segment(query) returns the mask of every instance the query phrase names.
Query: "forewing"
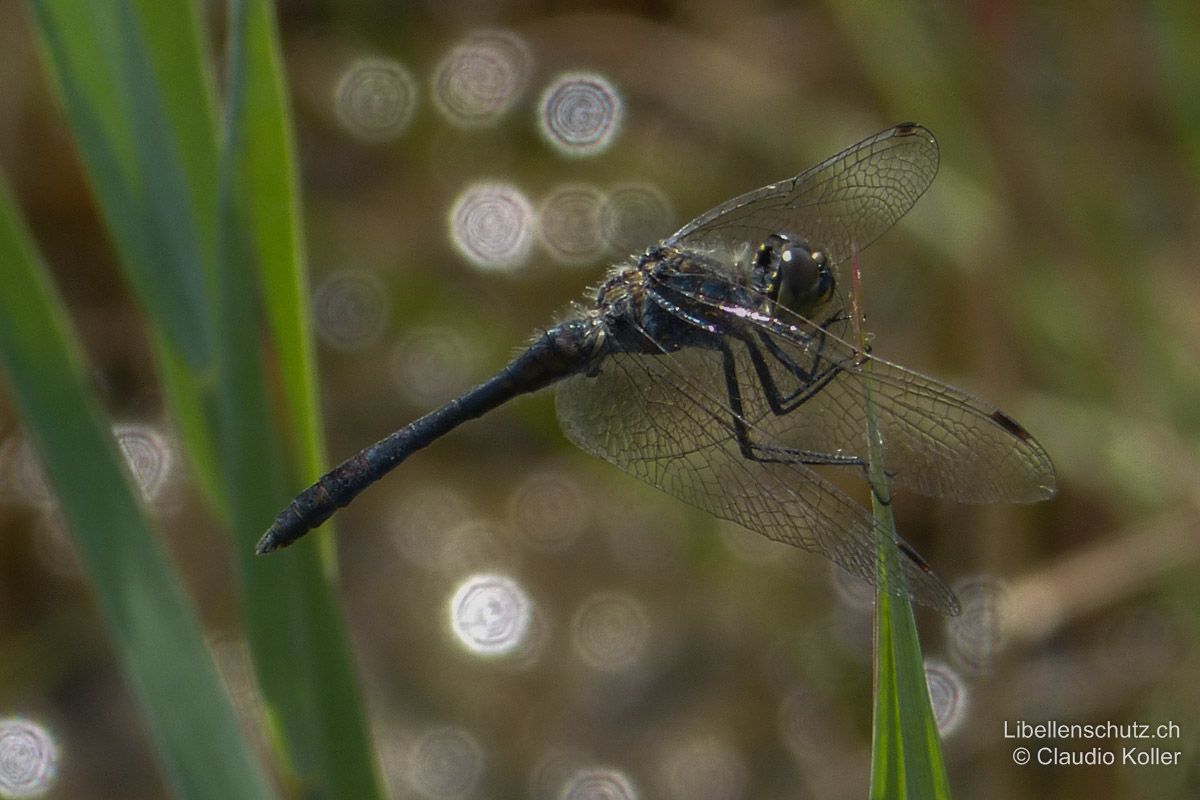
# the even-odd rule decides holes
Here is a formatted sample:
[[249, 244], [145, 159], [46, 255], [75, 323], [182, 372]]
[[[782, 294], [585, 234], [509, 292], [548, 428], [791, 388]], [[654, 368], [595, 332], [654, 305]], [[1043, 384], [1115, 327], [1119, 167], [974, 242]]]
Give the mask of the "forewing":
[[[736, 320], [738, 335], [729, 337], [735, 355], [745, 417], [772, 443], [786, 447], [867, 460], [866, 380], [869, 384], [877, 426], [883, 435], [884, 465], [893, 484], [924, 494], [964, 502], [1033, 502], [1053, 496], [1056, 480], [1053, 466], [1044, 448], [1020, 425], [997, 407], [927, 376], [857, 351], [837, 335], [778, 307], [769, 314], [738, 307], [723, 311], [729, 319]], [[721, 301], [692, 294], [692, 303], [720, 310]], [[772, 389], [784, 413], [778, 413], [767, 397]], [[845, 321], [832, 327], [843, 331]]]
[[804, 237], [812, 247], [825, 249], [834, 265], [850, 257], [852, 245], [861, 251], [897, 222], [929, 187], [938, 168], [938, 147], [933, 134], [921, 126], [908, 122], [883, 131], [852, 146], [791, 179], [757, 189], [722, 204], [697, 217], [665, 241], [669, 244], [694, 249], [729, 250], [748, 242], [752, 247], [773, 233], [789, 233]]
[[[605, 359], [596, 375], [576, 375], [558, 384], [557, 405], [562, 430], [581, 449], [605, 459], [642, 480], [690, 504], [776, 540], [821, 554], [874, 586], [879, 556], [874, 519], [857, 503], [802, 463], [765, 463], [746, 459], [738, 448], [733, 427], [733, 413], [725, 401], [720, 352], [692, 348], [669, 354], [650, 355], [619, 353]], [[904, 574], [909, 595], [917, 602], [954, 614], [958, 605], [951, 591], [922, 563], [888, 547], [884, 564], [889, 574]]]

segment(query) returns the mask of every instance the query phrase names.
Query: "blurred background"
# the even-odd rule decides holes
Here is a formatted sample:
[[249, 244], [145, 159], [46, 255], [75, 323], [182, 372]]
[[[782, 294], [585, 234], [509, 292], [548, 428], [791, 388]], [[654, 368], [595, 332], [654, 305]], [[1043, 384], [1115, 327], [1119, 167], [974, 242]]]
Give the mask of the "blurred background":
[[[962, 617], [917, 612], [955, 798], [1193, 797], [1200, 793], [1200, 707], [1196, 563], [1200, 555], [1200, 94], [1200, 14], [1186, 1], [1139, 4], [764, 2], [338, 4], [312, 1], [277, 4], [296, 125], [323, 411], [333, 463], [485, 379], [615, 263], [729, 197], [796, 172], [886, 126], [914, 119], [939, 136], [942, 169], [931, 190], [892, 232], [862, 256], [874, 352], [996, 402], [1043, 442], [1059, 470], [1059, 496], [1035, 507], [980, 507], [899, 496], [898, 528], [961, 595]], [[341, 594], [383, 775], [392, 797], [669, 798], [713, 800], [865, 797], [868, 779], [871, 715], [871, 591], [815, 558], [718, 522], [573, 449], [558, 429], [549, 391], [511, 403], [421, 452], [337, 517]], [[217, 662], [254, 737], [263, 735], [233, 594], [229, 539], [204, 508], [167, 419], [143, 318], [119, 274], [20, 2], [0, 0], [0, 157], [85, 342], [95, 384], [209, 634]], [[8, 398], [0, 394], [0, 732], [0, 744], [55, 749], [58, 773], [50, 797], [147, 798], [166, 794], [138, 714]], [[1079, 753], [1151, 744], [1182, 753], [1176, 766], [1015, 766], [1011, 753], [1020, 744]], [[1044, 722], [1177, 724], [1171, 740], [1012, 740], [1005, 726]], [[214, 70], [220, 74], [224, 4], [208, 4]]]

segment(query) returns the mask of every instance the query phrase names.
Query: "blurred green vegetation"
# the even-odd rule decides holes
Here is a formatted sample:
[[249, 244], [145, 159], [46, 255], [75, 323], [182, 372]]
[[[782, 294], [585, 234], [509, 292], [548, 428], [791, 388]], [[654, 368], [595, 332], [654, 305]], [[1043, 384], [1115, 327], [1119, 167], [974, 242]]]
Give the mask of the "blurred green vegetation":
[[[954, 798], [1193, 797], [1200, 789], [1196, 563], [1200, 553], [1200, 285], [1195, 270], [1200, 241], [1199, 21], [1194, 4], [829, 3], [519, 5], [280, 2], [282, 67], [296, 123], [297, 164], [306, 215], [292, 264], [306, 248], [315, 292], [347, 272], [380, 285], [381, 331], [350, 346], [318, 330], [318, 386], [331, 461], [342, 458], [495, 371], [526, 338], [600, 277], [606, 262], [561, 269], [538, 246], [523, 267], [503, 274], [472, 268], [448, 241], [446, 213], [463, 188], [481, 179], [515, 184], [534, 204], [561, 183], [656, 185], [674, 209], [662, 235], [725, 198], [792, 173], [886, 125], [913, 118], [938, 134], [943, 166], [929, 195], [862, 259], [875, 353], [993, 399], [1041, 439], [1059, 468], [1060, 496], [1036, 507], [966, 507], [902, 496], [895, 502], [898, 529], [950, 584], [980, 578], [1005, 584], [1002, 632], [984, 663], [962, 658], [947, 621], [919, 612], [923, 646], [962, 676], [963, 717], [943, 743]], [[300, 569], [334, 578], [387, 793], [407, 797], [429, 731], [465, 731], [484, 756], [475, 795], [542, 797], [543, 776], [576, 762], [621, 767], [645, 797], [676, 797], [690, 743], [703, 742], [744, 798], [866, 796], [871, 732], [870, 618], [820, 559], [779, 549], [721, 525], [572, 450], [557, 429], [549, 393], [516, 402], [438, 442], [339, 515], [338, 534], [259, 566], [248, 552], [279, 500], [311, 477], [320, 441], [276, 446], [295, 466], [233, 517], [210, 503], [222, 484], [276, 480], [239, 459], [175, 466], [173, 490], [150, 511], [194, 605], [247, 732], [264, 730], [245, 645], [272, 624], [247, 614], [236, 588], [256, 585], [250, 571]], [[259, 412], [291, 429], [314, 411], [295, 406], [310, 376], [280, 331], [303, 324], [230, 275], [230, 302], [264, 313], [262, 353], [201, 349], [203, 321], [180, 308], [152, 323], [146, 292], [130, 290], [102, 221], [130, 221], [94, 199], [40, 51], [29, 5], [3, 0], [0, 34], [0, 161], [79, 334], [90, 379], [108, 417], [194, 440], [157, 359], [167, 338], [181, 342], [180, 367], [235, 354], [271, 387]], [[46, 504], [31, 499], [13, 466], [22, 434], [12, 391], [0, 393], [0, 714], [34, 717], [60, 737], [59, 794], [74, 797], [160, 797], [167, 785], [109, 639], [100, 633], [101, 608]], [[434, 105], [430, 83], [440, 57], [478, 27], [508, 29], [529, 45], [532, 78], [516, 105], [491, 127], [457, 128]], [[1181, 765], [1141, 768], [1016, 766], [1006, 731], [1020, 721], [1177, 723]], [[526, 662], [471, 657], [447, 634], [445, 604], [460, 580], [480, 568], [517, 577], [539, 608], [542, 650]], [[620, 89], [625, 121], [610, 150], [587, 158], [564, 158], [539, 136], [534, 114], [540, 89], [568, 68], [600, 71]], [[410, 126], [391, 139], [365, 139], [338, 121], [337, 83], [360, 58], [393, 58], [414, 76], [418, 102]], [[605, 673], [579, 658], [580, 609], [611, 593], [636, 601], [653, 633], [639, 669]], [[199, 23], [218, 95], [234, 72], [223, 51], [236, 26], [212, 3]], [[207, 98], [181, 94], [163, 102], [181, 137], [203, 134], [215, 170], [220, 130], [198, 110]], [[256, 226], [284, 200], [237, 211]], [[1066, 751], [1140, 744], [1055, 740]], [[262, 166], [287, 147], [276, 140], [250, 160]], [[251, 94], [241, 100], [252, 113], [277, 102]], [[278, 619], [302, 617], [283, 599]], [[279, 259], [257, 254], [247, 271]]]

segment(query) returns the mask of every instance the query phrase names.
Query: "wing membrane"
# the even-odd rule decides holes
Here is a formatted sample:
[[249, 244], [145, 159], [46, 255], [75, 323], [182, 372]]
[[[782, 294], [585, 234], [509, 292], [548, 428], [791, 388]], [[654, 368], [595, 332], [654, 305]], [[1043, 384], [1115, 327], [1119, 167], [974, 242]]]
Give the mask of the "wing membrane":
[[[874, 241], [908, 211], [933, 180], [939, 163], [936, 139], [923, 127], [905, 123], [872, 136], [792, 179], [742, 195], [701, 215], [664, 242], [676, 255], [696, 254], [694, 260], [656, 266], [646, 272], [645, 297], [652, 301], [640, 311], [620, 314], [621, 338], [595, 369], [567, 378], [557, 386], [558, 412], [563, 431], [579, 446], [688, 503], [772, 538], [824, 555], [853, 574], [875, 585], [879, 568], [903, 576], [912, 599], [954, 614], [958, 607], [953, 594], [908, 547], [877, 548], [882, 532], [865, 509], [808, 465], [820, 463], [858, 471], [867, 461], [866, 383], [869, 378], [874, 414], [884, 439], [884, 465], [893, 483], [925, 494], [975, 502], [1040, 500], [1054, 494], [1055, 476], [1049, 458], [1038, 442], [1001, 410], [931, 378], [865, 354], [846, 342], [849, 327], [842, 294], [811, 310], [819, 324], [766, 301], [740, 273], [705, 255], [737, 252], [776, 233], [792, 233], [825, 250], [834, 266]], [[640, 326], [642, 321], [665, 336], [661, 343]]]
[[695, 249], [719, 249], [757, 243], [772, 233], [789, 233], [802, 236], [813, 246], [825, 249], [834, 265], [849, 258], [852, 244], [863, 250], [903, 216], [932, 183], [938, 167], [938, 146], [931, 132], [919, 125], [908, 123], [889, 128], [850, 147], [793, 178], [743, 194], [704, 213], [666, 240], [666, 244]]
[[[859, 504], [807, 466], [797, 462], [768, 463], [746, 459], [738, 448], [730, 410], [721, 381], [720, 352], [690, 347], [670, 354], [617, 353], [605, 359], [596, 375], [578, 375], [561, 382], [556, 392], [561, 428], [573, 442], [586, 451], [603, 458], [644, 481], [692, 505], [776, 540], [824, 555], [843, 568], [874, 585], [880, 556], [875, 521]], [[951, 614], [958, 610], [953, 593], [921, 562], [885, 549], [887, 574], [904, 574], [908, 594], [916, 601]]]
[[[865, 380], [870, 379], [876, 421], [884, 439], [884, 463], [893, 484], [924, 494], [964, 502], [1034, 502], [1053, 496], [1056, 481], [1053, 466], [1044, 448], [1021, 426], [995, 406], [927, 376], [858, 351], [833, 332], [847, 327], [844, 321], [825, 329], [779, 306], [770, 307], [770, 312], [730, 307], [720, 291], [686, 292], [672, 285], [671, 292], [685, 295], [691, 305], [720, 312], [735, 325], [738, 335], [729, 337], [735, 353], [744, 415], [773, 445], [867, 459]], [[761, 367], [755, 368], [753, 348], [758, 351], [760, 364], [765, 363], [778, 395], [798, 398], [782, 414], [772, 407]]]

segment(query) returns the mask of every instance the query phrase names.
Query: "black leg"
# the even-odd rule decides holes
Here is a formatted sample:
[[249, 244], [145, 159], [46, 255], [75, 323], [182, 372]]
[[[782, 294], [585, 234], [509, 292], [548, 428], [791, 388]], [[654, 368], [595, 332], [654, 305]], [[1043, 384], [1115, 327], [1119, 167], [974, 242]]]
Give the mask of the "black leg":
[[798, 463], [810, 465], [848, 465], [866, 468], [865, 462], [859, 457], [782, 447], [758, 445], [752, 441], [745, 419], [740, 387], [737, 378], [735, 358], [730, 346], [726, 344], [721, 347], [723, 370], [730, 407], [733, 412], [734, 434], [743, 457], [749, 460], [767, 463]]
[[789, 414], [826, 386], [843, 368], [842, 364], [828, 359], [824, 356], [826, 327], [846, 317], [840, 312], [824, 322], [814, 340], [814, 350], [811, 367], [806, 368], [790, 356], [764, 331], [755, 331], [763, 347], [797, 382], [796, 388], [789, 393], [780, 393], [769, 365], [761, 350], [751, 340], [743, 339], [771, 410], [777, 415]]

